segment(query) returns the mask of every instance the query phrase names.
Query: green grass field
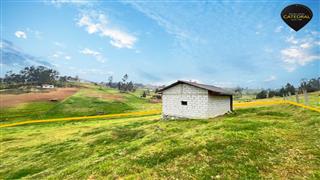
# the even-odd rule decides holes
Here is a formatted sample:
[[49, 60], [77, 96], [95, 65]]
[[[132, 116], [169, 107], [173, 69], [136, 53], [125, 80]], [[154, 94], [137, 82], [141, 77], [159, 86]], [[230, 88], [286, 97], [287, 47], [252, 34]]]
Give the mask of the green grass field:
[[[309, 106], [311, 106], [315, 107], [320, 108], [320, 92], [318, 91], [316, 92], [308, 93], [309, 101]], [[299, 94], [299, 103], [305, 104], [303, 103], [305, 103], [304, 96], [303, 94]], [[294, 95], [289, 97], [286, 99], [293, 101], [297, 102], [296, 101], [296, 96]]]
[[[234, 102], [239, 103], [243, 102], [260, 101], [281, 100], [283, 99], [283, 97], [275, 97], [263, 99], [256, 99], [255, 95], [243, 95], [242, 97], [235, 100], [234, 101]], [[308, 107], [309, 106], [319, 108], [320, 108], [320, 91], [316, 91], [318, 92], [314, 92], [308, 93], [309, 101]], [[299, 103], [303, 104], [305, 103], [304, 96], [303, 94], [299, 94]], [[296, 102], [296, 96], [294, 95], [287, 97], [287, 101], [288, 100]]]
[[92, 115], [111, 114], [128, 112], [137, 111], [142, 111], [154, 109], [160, 109], [161, 104], [157, 103], [150, 103], [148, 99], [140, 98], [138, 92], [134, 93], [119, 93], [117, 90], [98, 86], [88, 85], [83, 87], [75, 94], [59, 102], [53, 102], [47, 101], [27, 103], [21, 104], [15, 107], [5, 108], [0, 109], [0, 124], [4, 124], [27, 120], [43, 119], [67, 117], [88, 116]]
[[19, 178], [34, 179], [102, 179], [110, 178], [147, 179], [258, 179], [262, 178], [271, 179], [320, 179], [320, 118], [319, 113], [293, 106], [283, 105], [236, 110], [234, 114], [207, 120], [160, 120], [159, 116], [106, 120], [94, 120], [37, 124], [5, 128], [1, 128], [0, 149], [0, 179], [15, 179]]

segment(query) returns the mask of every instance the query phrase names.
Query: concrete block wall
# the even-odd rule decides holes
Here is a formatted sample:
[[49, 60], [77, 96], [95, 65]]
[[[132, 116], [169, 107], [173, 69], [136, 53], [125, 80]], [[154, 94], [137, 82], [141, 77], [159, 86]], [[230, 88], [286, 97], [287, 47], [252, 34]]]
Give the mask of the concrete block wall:
[[[163, 116], [181, 117], [190, 118], [206, 118], [213, 117], [227, 113], [230, 109], [230, 96], [215, 96], [209, 95], [208, 90], [203, 89], [195, 87], [190, 85], [184, 84], [179, 84], [164, 91], [162, 97]], [[180, 101], [187, 101], [187, 105], [182, 105]]]
[[[208, 95], [208, 91], [203, 89], [198, 88], [185, 84], [179, 84], [169, 89], [168, 89], [163, 92], [162, 100], [163, 104], [163, 115], [179, 117], [196, 118], [206, 118], [207, 116]], [[187, 105], [183, 105], [182, 106], [181, 101], [187, 101]]]
[[230, 102], [230, 97], [228, 96], [216, 96], [210, 95], [208, 99], [208, 117], [214, 117], [225, 114], [226, 113], [231, 111]]

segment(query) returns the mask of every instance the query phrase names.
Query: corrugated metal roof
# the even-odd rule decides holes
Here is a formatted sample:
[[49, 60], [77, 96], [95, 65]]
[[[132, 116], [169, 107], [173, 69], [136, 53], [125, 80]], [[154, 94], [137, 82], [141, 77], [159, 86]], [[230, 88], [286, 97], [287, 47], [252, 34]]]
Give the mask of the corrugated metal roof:
[[201, 84], [193, 82], [187, 81], [178, 80], [178, 81], [172, 84], [167, 86], [160, 90], [159, 91], [161, 92], [174, 86], [178, 84], [186, 84], [203, 89], [217, 93], [221, 95], [233, 95], [233, 92], [228, 90], [225, 90], [225, 89], [210, 85]]

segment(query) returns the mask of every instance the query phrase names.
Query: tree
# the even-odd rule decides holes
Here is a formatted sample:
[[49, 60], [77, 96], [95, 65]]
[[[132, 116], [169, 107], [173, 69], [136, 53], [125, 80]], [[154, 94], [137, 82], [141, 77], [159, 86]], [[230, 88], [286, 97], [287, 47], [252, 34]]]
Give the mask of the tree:
[[49, 84], [53, 84], [57, 83], [59, 73], [55, 70], [42, 66], [34, 67], [36, 66], [29, 66], [31, 67], [26, 67], [23, 69], [18, 73], [13, 73], [12, 71], [8, 71], [5, 75], [5, 76], [3, 80], [9, 87], [15, 87], [23, 85], [34, 85]]
[[320, 90], [320, 77], [316, 78], [313, 78], [308, 81], [308, 92], [312, 92]]
[[68, 81], [68, 77], [66, 76], [60, 76], [59, 79], [60, 82], [64, 83]]
[[316, 78], [313, 78], [309, 80], [305, 79], [302, 79], [300, 83], [299, 90], [301, 91], [312, 92], [320, 90], [320, 77]]
[[134, 87], [133, 83], [131, 80], [127, 85], [127, 89], [126, 87], [127, 91], [134, 91], [135, 90]]
[[279, 91], [279, 95], [282, 97], [286, 96], [286, 90], [283, 86]]
[[277, 95], [277, 91], [271, 90], [269, 90], [269, 98], [271, 98]]
[[265, 90], [263, 90], [256, 95], [256, 99], [263, 99], [267, 97], [267, 91]]
[[133, 91], [135, 90], [134, 87], [133, 83], [131, 80], [128, 84], [127, 81], [129, 77], [127, 74], [125, 74], [122, 79], [122, 80], [123, 81], [118, 83], [118, 88], [120, 91], [121, 92]]
[[307, 79], [302, 79], [300, 82], [299, 90], [302, 92], [305, 91], [307, 91], [308, 87], [308, 83]]
[[122, 79], [122, 82], [125, 84], [128, 78], [128, 76], [129, 75], [125, 74]]
[[285, 92], [286, 90], [287, 95], [290, 95], [288, 96], [295, 94], [295, 87], [289, 83], [287, 83], [285, 87]]
[[7, 72], [2, 80], [1, 88], [14, 88], [22, 86], [39, 86], [43, 84], [52, 84], [58, 86], [62, 86], [66, 85], [66, 82], [71, 81], [77, 81], [79, 80], [78, 76], [74, 77], [68, 76], [59, 76], [59, 72], [53, 69], [47, 67], [41, 66], [29, 66], [31, 67], [26, 67], [21, 70], [17, 73], [10, 71]]
[[117, 87], [120, 92], [121, 90], [121, 82], [118, 82]]
[[42, 66], [34, 67], [36, 66], [29, 66], [31, 67], [27, 67], [20, 71], [20, 73], [24, 78], [27, 83], [33, 85], [50, 84], [54, 84], [57, 79], [59, 74], [56, 70], [50, 69], [46, 67]]
[[13, 71], [8, 71], [5, 75], [4, 80], [3, 78], [3, 82], [7, 84], [12, 87], [20, 85], [25, 83], [25, 79], [23, 75], [15, 73], [11, 72]]
[[111, 87], [112, 87], [113, 76], [109, 76], [108, 79], [108, 86]]
[[146, 91], [143, 91], [143, 93], [141, 97], [146, 98], [147, 95]]

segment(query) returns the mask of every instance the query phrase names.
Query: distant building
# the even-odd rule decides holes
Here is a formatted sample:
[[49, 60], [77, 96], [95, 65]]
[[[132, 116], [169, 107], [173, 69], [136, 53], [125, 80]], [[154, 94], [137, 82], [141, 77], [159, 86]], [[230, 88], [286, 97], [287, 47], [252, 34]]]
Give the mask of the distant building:
[[54, 85], [46, 84], [42, 84], [42, 88], [46, 89], [50, 89], [54, 88]]
[[184, 81], [180, 80], [168, 86], [167, 86], [160, 90], [160, 93], [162, 93], [162, 109], [163, 117], [166, 118], [174, 117], [181, 118], [209, 118], [224, 114], [233, 111], [232, 102], [233, 104], [232, 97], [233, 93], [224, 89], [217, 87], [209, 85], [199, 84], [194, 82]]

